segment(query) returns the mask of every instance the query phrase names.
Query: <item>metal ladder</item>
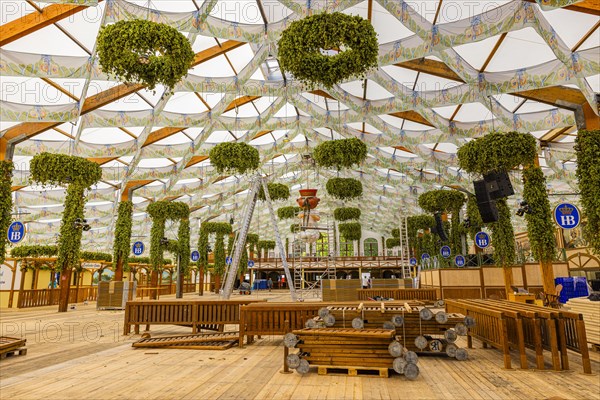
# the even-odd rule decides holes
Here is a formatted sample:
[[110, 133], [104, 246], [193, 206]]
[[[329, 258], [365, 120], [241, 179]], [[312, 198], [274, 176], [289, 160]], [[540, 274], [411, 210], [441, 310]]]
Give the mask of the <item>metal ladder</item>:
[[411, 268], [410, 263], [410, 250], [408, 236], [408, 224], [406, 216], [400, 217], [399, 226], [400, 251], [402, 278], [404, 279], [408, 278], [412, 278]]
[[291, 297], [293, 301], [297, 300], [295, 289], [288, 266], [284, 247], [282, 242], [272, 204], [265, 179], [258, 174], [253, 177], [250, 191], [246, 200], [241, 228], [234, 242], [233, 256], [231, 265], [226, 269], [220, 293], [221, 298], [225, 299], [229, 299], [233, 290], [233, 287], [239, 267], [239, 263], [242, 252], [245, 246], [246, 240], [256, 203], [259, 190], [262, 184], [265, 195], [265, 201], [267, 204], [272, 225], [274, 230], [276, 242], [281, 257], [284, 270], [289, 286]]

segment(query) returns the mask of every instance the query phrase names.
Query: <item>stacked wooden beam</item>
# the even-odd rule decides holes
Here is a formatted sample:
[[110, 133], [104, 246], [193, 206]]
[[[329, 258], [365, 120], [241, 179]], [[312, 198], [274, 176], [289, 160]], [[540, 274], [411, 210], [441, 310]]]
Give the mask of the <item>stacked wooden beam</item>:
[[27, 348], [25, 347], [26, 339], [19, 338], [15, 338], [2, 336], [0, 339], [0, 360], [9, 357], [16, 355], [27, 355]]
[[394, 332], [390, 330], [375, 329], [325, 328], [296, 330], [284, 336], [284, 345], [290, 348], [295, 347], [299, 349], [298, 354], [289, 354], [286, 361], [288, 366], [303, 374], [308, 372], [311, 366], [316, 366], [320, 375], [337, 372], [341, 370], [352, 376], [371, 371], [377, 372], [380, 377], [389, 377], [389, 369], [394, 368], [398, 373], [403, 374], [409, 379], [416, 379], [419, 373], [417, 365], [418, 357], [414, 352], [407, 351], [401, 344], [394, 340]]
[[[368, 302], [362, 303], [357, 306], [349, 305], [332, 305], [322, 308], [319, 312], [319, 317], [307, 322], [307, 327], [327, 326], [335, 328], [376, 329], [387, 329], [392, 330], [398, 339], [408, 350], [420, 353], [444, 354], [464, 361], [467, 357], [467, 350], [458, 348], [455, 343], [458, 336], [467, 336], [468, 326], [473, 323], [472, 319], [465, 320], [464, 315], [456, 313], [446, 313], [443, 309], [427, 306], [420, 302], [415, 301], [401, 305], [397, 303], [378, 303]], [[437, 301], [437, 307], [444, 305]]]

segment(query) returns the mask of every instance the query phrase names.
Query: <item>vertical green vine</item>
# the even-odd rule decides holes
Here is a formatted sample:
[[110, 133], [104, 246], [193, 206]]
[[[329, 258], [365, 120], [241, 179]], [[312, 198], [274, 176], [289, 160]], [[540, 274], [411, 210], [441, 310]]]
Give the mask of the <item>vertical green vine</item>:
[[596, 254], [600, 254], [600, 130], [589, 131], [583, 130], [579, 130], [576, 139], [576, 143], [575, 147], [577, 159], [577, 166], [576, 175], [578, 179], [582, 209], [584, 215], [587, 219], [587, 223], [584, 229], [584, 235], [590, 246]]
[[4, 161], [0, 161], [0, 217], [0, 232], [1, 236], [0, 241], [0, 265], [4, 262], [6, 254], [6, 247], [8, 239], [6, 233], [10, 225], [12, 218], [11, 219], [12, 201], [11, 182], [13, 167], [13, 163], [10, 161]]
[[511, 213], [505, 198], [496, 200], [499, 216], [498, 221], [490, 224], [490, 227], [492, 231], [492, 243], [494, 247], [494, 259], [497, 266], [508, 267], [514, 264], [515, 260], [515, 247], [514, 230], [511, 221]]
[[222, 275], [225, 270], [225, 254], [224, 235], [217, 232], [216, 237], [214, 253], [214, 273], [217, 275]]
[[118, 263], [122, 260], [122, 266], [123, 270], [128, 270], [128, 261], [130, 250], [130, 244], [132, 228], [132, 223], [133, 203], [130, 201], [120, 201], [118, 208], [118, 214], [115, 229], [113, 249], [114, 253], [113, 258], [113, 265], [116, 269]]
[[531, 213], [526, 213], [525, 217], [527, 221], [528, 233], [532, 254], [536, 260], [544, 262], [553, 262], [556, 245], [550, 205], [546, 190], [546, 180], [540, 167], [536, 166], [531, 166], [523, 171], [524, 190], [523, 193], [524, 200], [528, 203], [531, 209]]

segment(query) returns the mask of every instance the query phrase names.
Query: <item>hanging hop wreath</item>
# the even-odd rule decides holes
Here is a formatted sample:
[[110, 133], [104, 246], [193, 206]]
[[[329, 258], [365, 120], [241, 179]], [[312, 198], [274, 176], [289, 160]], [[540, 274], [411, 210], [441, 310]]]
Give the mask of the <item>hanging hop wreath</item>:
[[464, 194], [454, 190], [448, 190], [440, 189], [438, 190], [432, 190], [424, 193], [419, 196], [418, 203], [421, 208], [427, 212], [433, 213], [444, 212], [454, 212], [462, 207], [466, 200]]
[[342, 223], [338, 225], [339, 232], [345, 239], [349, 241], [356, 240], [360, 240], [362, 232], [361, 224], [357, 222], [352, 222], [350, 223]]
[[[379, 50], [376, 32], [370, 22], [358, 16], [353, 16], [342, 13], [336, 12], [329, 14], [325, 13], [313, 15], [291, 23], [289, 27], [283, 32], [278, 44], [278, 56], [281, 67], [284, 72], [290, 72], [297, 79], [311, 88], [321, 84], [327, 88], [353, 77], [364, 77], [369, 70], [377, 67]], [[322, 53], [321, 50], [341, 50], [337, 55], [329, 56]]]
[[243, 174], [249, 171], [258, 169], [260, 161], [259, 153], [257, 149], [245, 143], [239, 142], [225, 142], [217, 145], [210, 150], [209, 154], [210, 162], [214, 166], [218, 173], [226, 172]]
[[[270, 198], [272, 201], [283, 200], [287, 200], [290, 196], [290, 191], [288, 186], [284, 184], [278, 183], [268, 183], [267, 185]], [[261, 184], [260, 190], [258, 193], [258, 199], [262, 201], [266, 201], [264, 190]]]
[[97, 43], [97, 50], [100, 66], [107, 75], [114, 75], [118, 80], [130, 83], [139, 83], [147, 85], [148, 89], [153, 90], [157, 84], [163, 84], [169, 93], [191, 67], [195, 54], [188, 39], [176, 29], [165, 24], [142, 20], [132, 20], [128, 21], [121, 21], [102, 27], [99, 33]]
[[359, 197], [362, 195], [363, 191], [362, 183], [356, 179], [350, 178], [332, 178], [327, 181], [326, 188], [328, 194], [335, 198], [342, 200], [347, 200]]
[[367, 145], [359, 139], [355, 138], [343, 139], [327, 141], [320, 144], [316, 147], [313, 153], [313, 157], [318, 165], [325, 168], [332, 168], [334, 167], [338, 170], [345, 168], [350, 168], [354, 165], [359, 165], [367, 158]]

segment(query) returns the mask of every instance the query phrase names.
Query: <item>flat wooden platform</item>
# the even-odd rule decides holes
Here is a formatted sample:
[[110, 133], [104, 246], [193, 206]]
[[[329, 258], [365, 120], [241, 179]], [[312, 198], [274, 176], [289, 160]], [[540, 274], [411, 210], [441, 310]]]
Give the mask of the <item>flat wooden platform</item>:
[[[96, 311], [94, 303], [63, 313], [56, 313], [56, 306], [21, 310], [0, 310], [0, 335], [27, 338], [28, 355], [24, 357], [10, 357], [0, 362], [0, 398], [5, 399], [241, 399], [295, 400], [312, 399], [512, 399], [600, 399], [600, 353], [591, 352], [593, 374], [583, 374], [579, 356], [573, 352], [568, 355], [572, 361], [571, 371], [560, 372], [512, 369], [502, 370], [502, 354], [494, 349], [482, 349], [481, 343], [475, 341], [475, 349], [469, 350], [469, 360], [462, 362], [445, 358], [419, 357], [420, 376], [414, 381], [409, 381], [391, 371], [389, 379], [366, 375], [319, 375], [317, 367], [312, 367], [308, 374], [282, 374], [283, 347], [280, 337], [263, 337], [245, 348], [234, 347], [227, 350], [153, 349], [133, 349], [131, 344], [140, 339], [140, 335], [122, 336], [124, 311]], [[157, 326], [152, 331], [153, 336], [189, 334], [189, 327]], [[262, 295], [278, 302], [289, 298], [289, 293], [276, 291]], [[531, 366], [535, 365], [535, 353], [528, 352]], [[551, 368], [550, 356], [545, 356], [546, 367]], [[459, 347], [467, 347], [465, 343], [461, 337]], [[519, 365], [515, 351], [514, 365]]]

